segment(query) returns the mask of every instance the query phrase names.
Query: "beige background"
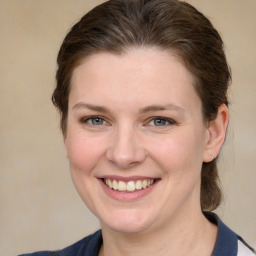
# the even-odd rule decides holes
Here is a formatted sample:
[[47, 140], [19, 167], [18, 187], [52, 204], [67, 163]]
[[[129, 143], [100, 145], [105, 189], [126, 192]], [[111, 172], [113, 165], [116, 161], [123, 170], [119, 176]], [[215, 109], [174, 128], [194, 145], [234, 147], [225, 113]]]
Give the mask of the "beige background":
[[[61, 42], [68, 29], [88, 10], [103, 1], [87, 0], [0, 0], [0, 169], [0, 256], [10, 256], [18, 253], [44, 249], [52, 249], [61, 248], [74, 242], [98, 228], [98, 222], [88, 211], [79, 198], [71, 182], [61, 136], [58, 126], [58, 116], [50, 101], [51, 94], [55, 83], [54, 78], [56, 67], [56, 55]], [[221, 172], [226, 200], [218, 212], [225, 222], [252, 244], [256, 242], [256, 172], [255, 165], [256, 141], [256, 36], [256, 0], [189, 0], [209, 17], [221, 33], [226, 44], [227, 54], [233, 73], [233, 83], [231, 91], [231, 119], [228, 136], [221, 160], [222, 171]]]

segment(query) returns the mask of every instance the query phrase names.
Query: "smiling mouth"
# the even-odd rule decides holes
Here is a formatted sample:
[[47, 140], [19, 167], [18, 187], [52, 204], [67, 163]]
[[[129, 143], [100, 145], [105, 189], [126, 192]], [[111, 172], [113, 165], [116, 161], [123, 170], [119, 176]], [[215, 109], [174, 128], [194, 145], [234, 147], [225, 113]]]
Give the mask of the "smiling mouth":
[[133, 192], [145, 189], [151, 186], [155, 183], [156, 180], [154, 179], [148, 179], [132, 181], [124, 182], [126, 181], [119, 181], [114, 179], [104, 178], [103, 180], [106, 185], [113, 190], [123, 192]]

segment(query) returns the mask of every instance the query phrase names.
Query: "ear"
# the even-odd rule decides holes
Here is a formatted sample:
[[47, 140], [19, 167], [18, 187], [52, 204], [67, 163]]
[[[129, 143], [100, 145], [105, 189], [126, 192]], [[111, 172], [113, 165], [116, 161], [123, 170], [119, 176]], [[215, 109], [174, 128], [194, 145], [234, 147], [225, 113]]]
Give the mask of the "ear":
[[226, 136], [226, 132], [229, 118], [228, 109], [226, 105], [227, 104], [222, 104], [218, 109], [218, 113], [216, 118], [208, 123], [207, 132], [208, 134], [204, 152], [203, 161], [205, 162], [209, 162], [216, 158], [219, 153], [224, 142]]

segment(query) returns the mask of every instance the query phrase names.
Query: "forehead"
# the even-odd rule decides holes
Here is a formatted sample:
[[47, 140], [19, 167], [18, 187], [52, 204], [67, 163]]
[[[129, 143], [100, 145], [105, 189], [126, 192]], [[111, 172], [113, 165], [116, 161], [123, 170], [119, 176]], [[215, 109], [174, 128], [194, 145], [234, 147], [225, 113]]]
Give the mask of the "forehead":
[[100, 75], [100, 71], [109, 71], [114, 72], [115, 68], [119, 67], [120, 68], [132, 69], [133, 67], [133, 72], [142, 70], [149, 71], [157, 68], [159, 69], [163, 69], [163, 67], [174, 68], [181, 71], [185, 71], [189, 74], [191, 79], [193, 80], [193, 75], [187, 69], [183, 64], [178, 55], [174, 50], [166, 50], [156, 47], [148, 47], [144, 46], [146, 47], [130, 48], [126, 49], [123, 53], [113, 53], [105, 51], [99, 52], [94, 53], [87, 56], [80, 60], [78, 66], [74, 68], [72, 76], [72, 81], [74, 81], [73, 76], [77, 73], [86, 67], [89, 72], [97, 70], [97, 74]]
[[113, 102], [118, 101], [129, 104], [133, 104], [136, 102], [142, 102], [146, 100], [151, 101], [152, 104], [158, 104], [162, 101], [167, 104], [171, 101], [180, 101], [185, 104], [188, 99], [192, 99], [199, 100], [194, 89], [194, 80], [193, 76], [176, 56], [170, 52], [157, 49], [144, 48], [130, 50], [120, 55], [113, 54], [105, 52], [94, 54], [84, 59], [81, 65], [74, 69], [71, 81], [70, 101], [86, 100], [90, 100], [90, 97], [94, 97], [94, 101], [101, 100], [103, 97], [105, 101], [110, 100]]

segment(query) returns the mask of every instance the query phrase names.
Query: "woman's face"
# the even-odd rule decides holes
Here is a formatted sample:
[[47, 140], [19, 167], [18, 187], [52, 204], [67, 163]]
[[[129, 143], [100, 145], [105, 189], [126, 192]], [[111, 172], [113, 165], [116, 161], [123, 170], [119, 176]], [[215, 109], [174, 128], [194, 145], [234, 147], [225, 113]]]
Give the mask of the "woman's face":
[[180, 61], [168, 52], [148, 48], [144, 49], [134, 49], [122, 55], [115, 55], [108, 53], [100, 53], [90, 56], [79, 66], [73, 72], [69, 102], [67, 129], [65, 141], [73, 181], [78, 192], [85, 203], [89, 208], [99, 219], [102, 226], [120, 232], [140, 232], [148, 229], [159, 228], [179, 216], [188, 214], [196, 210], [200, 211], [200, 175], [202, 163], [207, 157], [206, 145], [209, 138], [209, 133], [203, 121], [201, 102], [193, 86], [193, 77]]

